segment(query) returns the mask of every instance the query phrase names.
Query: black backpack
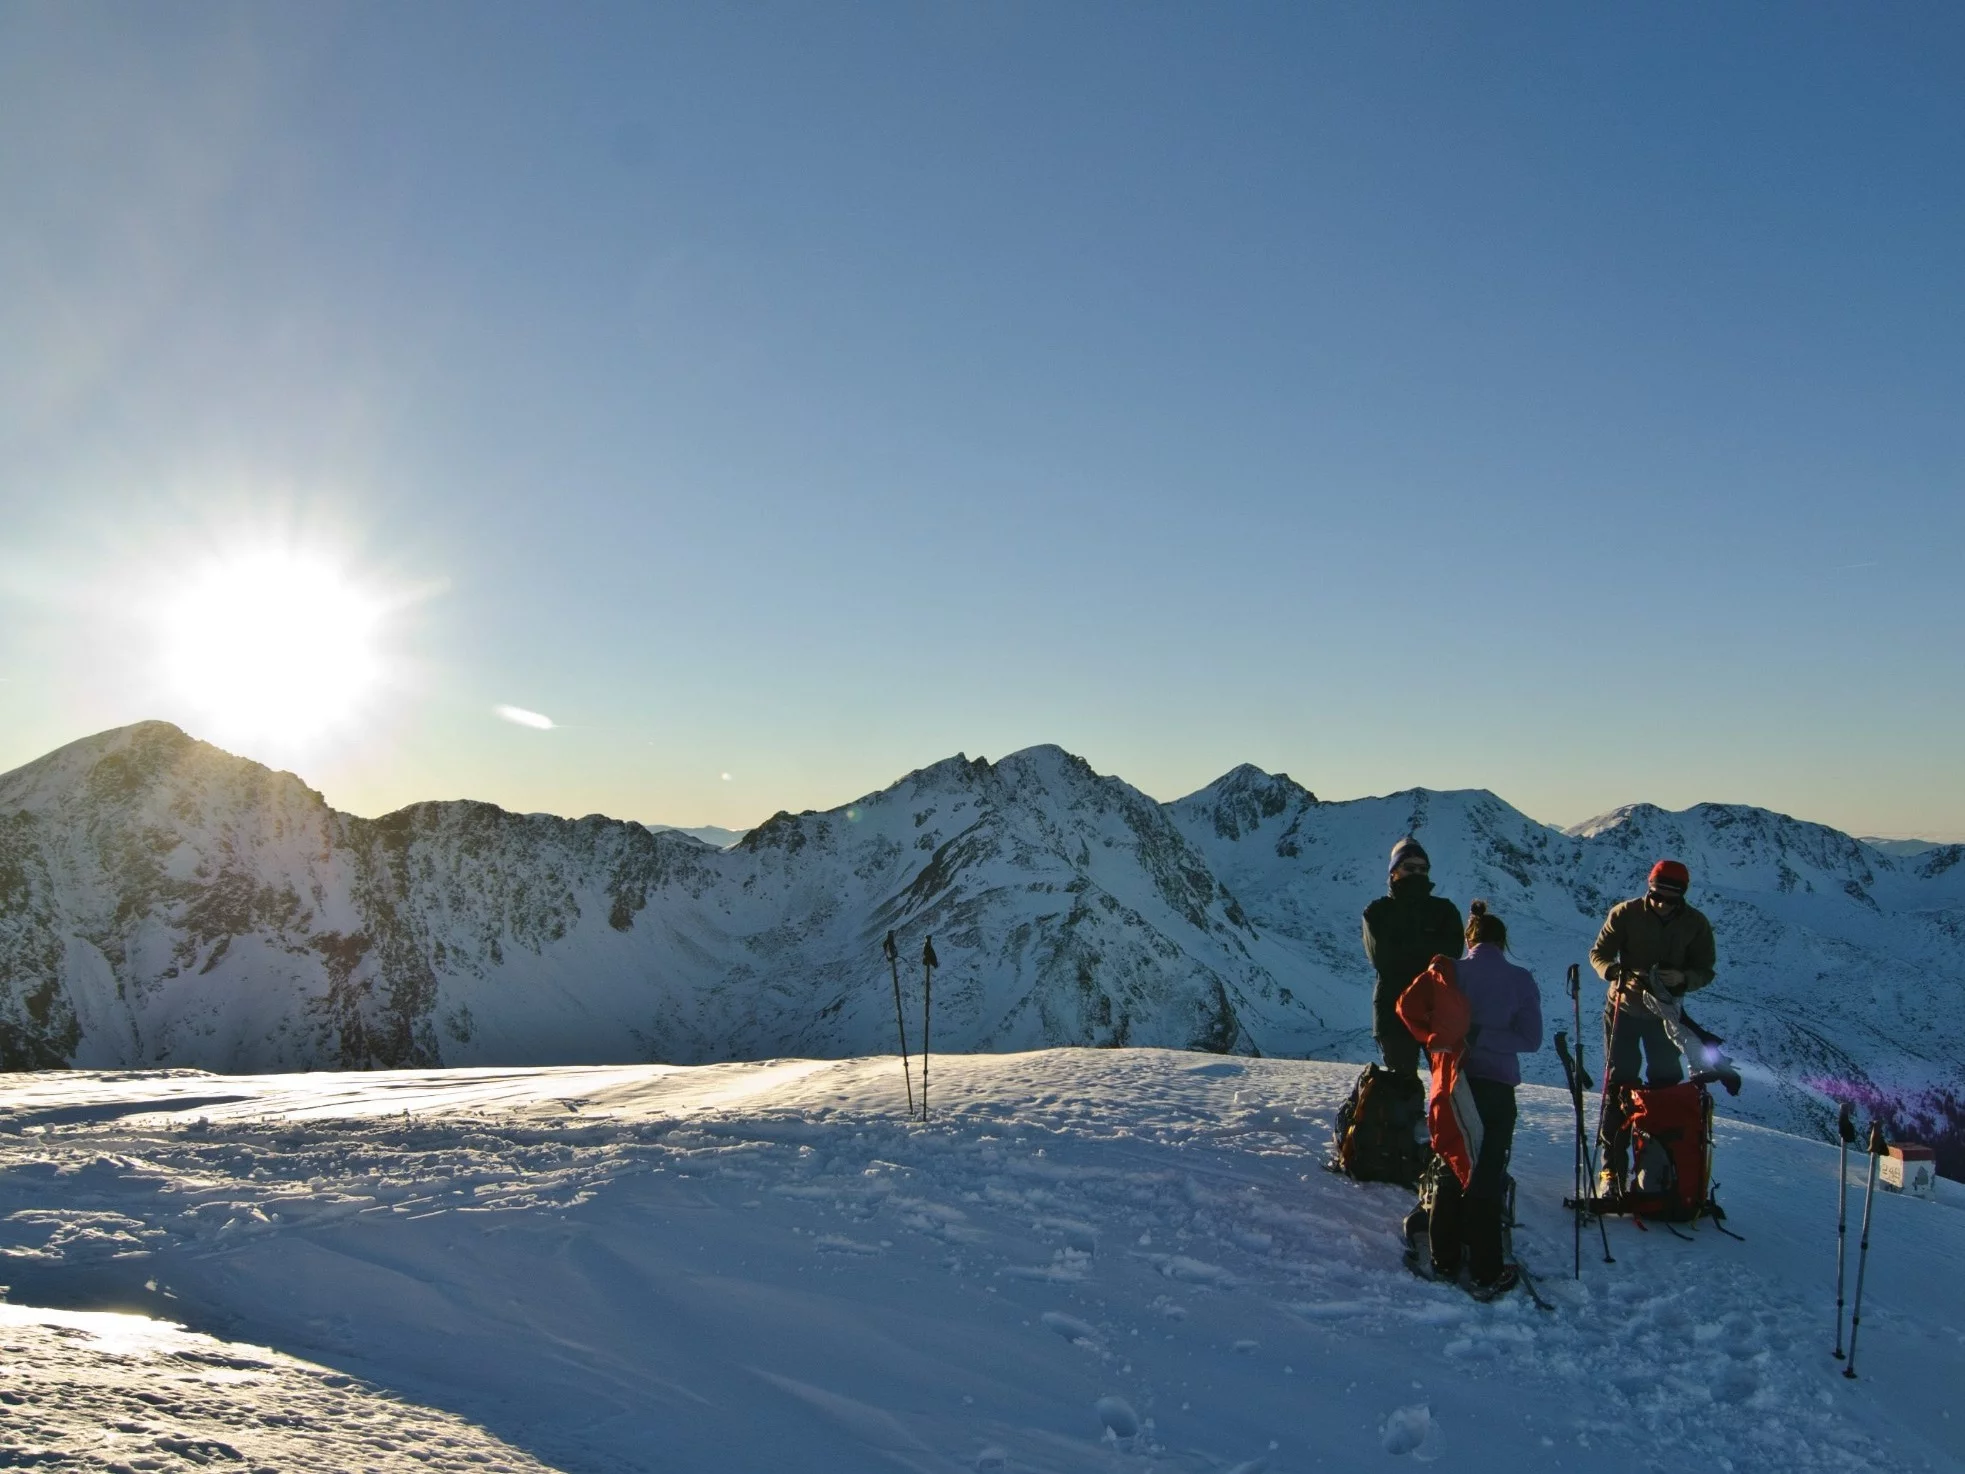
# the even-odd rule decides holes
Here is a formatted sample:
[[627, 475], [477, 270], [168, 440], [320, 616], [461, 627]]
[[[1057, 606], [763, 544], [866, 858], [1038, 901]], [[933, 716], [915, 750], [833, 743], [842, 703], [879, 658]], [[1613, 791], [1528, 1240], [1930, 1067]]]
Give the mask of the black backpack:
[[1348, 1099], [1340, 1109], [1334, 1128], [1330, 1169], [1361, 1181], [1390, 1182], [1413, 1188], [1432, 1153], [1426, 1130], [1424, 1090], [1415, 1075], [1370, 1064], [1364, 1069]]

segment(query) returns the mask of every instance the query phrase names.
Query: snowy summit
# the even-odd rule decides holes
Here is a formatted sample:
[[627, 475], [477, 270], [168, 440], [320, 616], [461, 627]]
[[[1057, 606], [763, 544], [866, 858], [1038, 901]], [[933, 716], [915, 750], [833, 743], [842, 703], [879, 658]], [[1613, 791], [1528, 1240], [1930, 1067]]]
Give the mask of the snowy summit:
[[1350, 1068], [1153, 1050], [1047, 1052], [935, 1060], [933, 1119], [906, 1120], [897, 1059], [290, 1076], [50, 1073], [20, 1081], [0, 1122], [0, 1253], [13, 1304], [0, 1309], [10, 1363], [3, 1449], [10, 1463], [105, 1469], [873, 1470], [1214, 1473], [1368, 1469], [1406, 1456], [1466, 1470], [1957, 1470], [1964, 1466], [1965, 1193], [1945, 1181], [1938, 1203], [1878, 1195], [1864, 1304], [1861, 1378], [1849, 1382], [1830, 1355], [1836, 1152], [1821, 1144], [1723, 1122], [1715, 1167], [1740, 1243], [1700, 1227], [1689, 1240], [1612, 1221], [1613, 1265], [1586, 1239], [1581, 1280], [1571, 1279], [1571, 1103], [1554, 1091], [1522, 1091], [1517, 1249], [1556, 1308], [1545, 1314], [1519, 1294], [1486, 1306], [1401, 1268], [1398, 1223], [1411, 1194], [1330, 1175], [1321, 1162]]

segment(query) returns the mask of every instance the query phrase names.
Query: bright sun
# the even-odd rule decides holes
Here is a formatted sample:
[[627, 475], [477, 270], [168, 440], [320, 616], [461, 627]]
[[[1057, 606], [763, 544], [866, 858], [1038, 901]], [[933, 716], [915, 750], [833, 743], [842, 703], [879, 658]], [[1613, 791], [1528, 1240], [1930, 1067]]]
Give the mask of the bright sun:
[[310, 743], [358, 721], [386, 673], [379, 641], [390, 603], [326, 559], [282, 549], [229, 554], [206, 563], [164, 603], [159, 627], [164, 676], [171, 691], [201, 716], [209, 736], [223, 740], [292, 746]]

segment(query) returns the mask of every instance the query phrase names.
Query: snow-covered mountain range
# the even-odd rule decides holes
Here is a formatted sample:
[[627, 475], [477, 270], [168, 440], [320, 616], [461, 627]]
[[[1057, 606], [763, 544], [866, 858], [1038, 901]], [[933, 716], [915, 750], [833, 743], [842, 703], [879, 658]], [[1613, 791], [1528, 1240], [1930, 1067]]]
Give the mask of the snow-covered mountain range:
[[[1157, 1045], [1273, 1055], [1369, 1056], [1369, 974], [1358, 940], [1358, 913], [1383, 888], [1386, 851], [1408, 831], [1428, 846], [1441, 891], [1461, 904], [1482, 895], [1509, 921], [1514, 951], [1541, 979], [1551, 1030], [1570, 1022], [1563, 968], [1584, 958], [1607, 906], [1638, 891], [1654, 857], [1684, 859], [1719, 938], [1720, 974], [1697, 1008], [1750, 1065], [1735, 1115], [1819, 1133], [1830, 1109], [1806, 1082], [1833, 1077], [1907, 1088], [1962, 1080], [1949, 1028], [1965, 999], [1965, 846], [1894, 857], [1831, 829], [1753, 808], [1706, 804], [1678, 814], [1634, 805], [1564, 832], [1534, 821], [1490, 793], [1421, 791], [1325, 803], [1286, 776], [1245, 767], [1166, 805], [1050, 746], [995, 761], [951, 757], [841, 810], [776, 815], [728, 850], [628, 821], [513, 814], [480, 802], [424, 803], [372, 821], [335, 812], [305, 784], [151, 722], [85, 738], [0, 778], [0, 1063], [10, 1068], [184, 1066], [231, 1071], [854, 1056], [894, 1049], [896, 1002], [880, 939], [898, 933], [911, 1044], [920, 1047], [922, 940], [934, 935], [933, 1046], [939, 1051], [999, 1051], [1058, 1044]], [[1584, 1035], [1598, 1055], [1600, 988], [1585, 966]], [[1529, 1078], [1555, 1079], [1546, 1051]]]

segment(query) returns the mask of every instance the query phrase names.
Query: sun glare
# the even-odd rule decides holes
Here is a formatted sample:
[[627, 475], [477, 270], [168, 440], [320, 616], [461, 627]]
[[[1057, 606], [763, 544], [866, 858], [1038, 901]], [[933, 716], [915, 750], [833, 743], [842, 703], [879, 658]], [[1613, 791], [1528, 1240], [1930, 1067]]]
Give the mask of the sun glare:
[[164, 676], [170, 690], [202, 719], [206, 734], [222, 741], [306, 745], [357, 722], [382, 681], [385, 666], [380, 643], [389, 603], [325, 558], [277, 550], [230, 554], [205, 564], [163, 607], [159, 626]]

